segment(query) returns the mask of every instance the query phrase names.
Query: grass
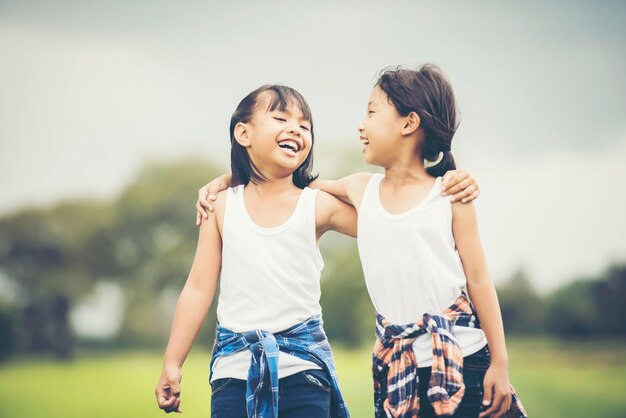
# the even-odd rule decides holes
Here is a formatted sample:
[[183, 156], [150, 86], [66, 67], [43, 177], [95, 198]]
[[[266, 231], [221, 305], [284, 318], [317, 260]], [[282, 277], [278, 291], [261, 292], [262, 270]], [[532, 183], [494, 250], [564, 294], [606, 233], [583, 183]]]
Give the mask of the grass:
[[[162, 417], [163, 413], [156, 407], [153, 391], [160, 371], [162, 353], [132, 351], [103, 354], [83, 354], [74, 362], [61, 363], [46, 359], [20, 359], [0, 367], [2, 386], [0, 393], [0, 417], [32, 418], [45, 417]], [[573, 343], [533, 339], [509, 341], [509, 350], [511, 379], [531, 417], [550, 418], [569, 417], [620, 418], [626, 416], [626, 353], [623, 342]], [[353, 417], [372, 417], [372, 395], [368, 349], [350, 350], [335, 348], [335, 355], [342, 389]], [[182, 385], [184, 417], [209, 417], [210, 389], [207, 382], [210, 353], [196, 349], [191, 354], [184, 368]]]

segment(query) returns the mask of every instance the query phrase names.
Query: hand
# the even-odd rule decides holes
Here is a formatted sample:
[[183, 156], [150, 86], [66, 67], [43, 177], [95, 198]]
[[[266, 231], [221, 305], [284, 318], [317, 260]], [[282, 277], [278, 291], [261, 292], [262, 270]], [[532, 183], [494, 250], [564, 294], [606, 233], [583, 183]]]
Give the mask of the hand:
[[463, 203], [467, 203], [472, 201], [477, 198], [480, 192], [478, 185], [473, 177], [468, 172], [461, 170], [451, 170], [446, 172], [442, 179], [442, 193], [444, 196], [451, 195], [451, 202], [456, 202], [460, 200]]
[[164, 366], [163, 370], [158, 382], [155, 392], [159, 408], [164, 410], [167, 413], [173, 412], [182, 413], [182, 410], [179, 408], [181, 400], [180, 395], [181, 394], [180, 387], [182, 376], [180, 368], [176, 366]]
[[230, 184], [232, 176], [229, 174], [225, 174], [213, 180], [198, 191], [198, 200], [196, 206], [197, 210], [196, 225], [200, 225], [203, 219], [208, 219], [208, 211], [213, 211], [214, 209], [211, 203], [215, 201], [217, 197], [217, 193], [228, 188]]
[[508, 412], [511, 406], [512, 398], [512, 391], [508, 376], [508, 371], [506, 366], [501, 366], [492, 364], [487, 371], [483, 383], [484, 392], [483, 399], [483, 405], [490, 407], [478, 416], [481, 418], [489, 417], [493, 418], [499, 418]]

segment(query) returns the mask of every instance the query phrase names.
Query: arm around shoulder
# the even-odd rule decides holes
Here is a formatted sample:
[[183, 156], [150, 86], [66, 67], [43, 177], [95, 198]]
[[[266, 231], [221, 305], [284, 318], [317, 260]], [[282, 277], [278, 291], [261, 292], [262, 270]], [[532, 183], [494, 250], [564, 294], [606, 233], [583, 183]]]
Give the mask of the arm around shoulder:
[[360, 204], [363, 192], [371, 176], [371, 173], [359, 172], [342, 178], [337, 180], [317, 180], [311, 183], [310, 187], [322, 190], [357, 208]]

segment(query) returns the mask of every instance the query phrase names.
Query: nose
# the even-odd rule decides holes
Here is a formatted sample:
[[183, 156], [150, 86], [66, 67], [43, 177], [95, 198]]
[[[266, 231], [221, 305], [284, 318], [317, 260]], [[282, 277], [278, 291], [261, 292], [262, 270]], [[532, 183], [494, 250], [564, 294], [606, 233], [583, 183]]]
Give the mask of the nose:
[[357, 127], [358, 132], [362, 134], [365, 128], [363, 123], [361, 122]]
[[298, 126], [300, 125], [292, 125], [288, 127], [288, 133], [291, 134], [299, 136], [297, 137], [301, 136], [301, 128]]

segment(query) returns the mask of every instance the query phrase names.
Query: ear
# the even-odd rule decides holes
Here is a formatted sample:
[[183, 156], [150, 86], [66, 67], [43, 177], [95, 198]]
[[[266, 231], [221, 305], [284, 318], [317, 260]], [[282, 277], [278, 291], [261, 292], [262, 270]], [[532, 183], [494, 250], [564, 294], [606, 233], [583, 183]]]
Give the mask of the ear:
[[410, 112], [405, 118], [405, 123], [401, 131], [403, 135], [409, 135], [414, 133], [420, 126], [421, 120], [419, 116], [416, 112]]
[[246, 148], [251, 146], [251, 142], [249, 134], [248, 127], [245, 123], [239, 122], [234, 129], [234, 135], [236, 140], [241, 146]]

